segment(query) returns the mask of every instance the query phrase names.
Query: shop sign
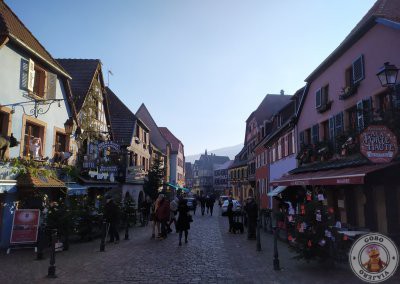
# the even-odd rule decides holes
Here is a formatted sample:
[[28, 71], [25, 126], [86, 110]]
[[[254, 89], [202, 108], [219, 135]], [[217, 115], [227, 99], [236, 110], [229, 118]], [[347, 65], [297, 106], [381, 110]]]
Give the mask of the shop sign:
[[100, 166], [100, 172], [116, 172], [118, 171], [118, 167], [116, 166]]
[[98, 150], [101, 151], [105, 149], [109, 149], [108, 148], [115, 150], [116, 152], [120, 152], [120, 146], [116, 143], [112, 141], [104, 141], [106, 142], [102, 142], [98, 144]]
[[16, 244], [33, 243], [37, 242], [38, 231], [40, 215], [40, 209], [17, 209], [14, 215], [12, 228], [10, 242], [12, 244]]
[[398, 152], [398, 148], [397, 139], [393, 132], [385, 126], [381, 125], [382, 126], [370, 126], [360, 134], [360, 152], [372, 162], [375, 163], [387, 163], [392, 161], [396, 156]]

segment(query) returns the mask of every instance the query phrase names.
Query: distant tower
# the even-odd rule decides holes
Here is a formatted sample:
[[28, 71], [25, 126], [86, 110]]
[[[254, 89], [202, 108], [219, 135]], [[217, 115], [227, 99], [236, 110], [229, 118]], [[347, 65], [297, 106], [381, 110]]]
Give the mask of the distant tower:
[[283, 88], [280, 92], [280, 95], [284, 95], [284, 91]]
[[207, 156], [207, 148], [205, 151], [205, 155]]

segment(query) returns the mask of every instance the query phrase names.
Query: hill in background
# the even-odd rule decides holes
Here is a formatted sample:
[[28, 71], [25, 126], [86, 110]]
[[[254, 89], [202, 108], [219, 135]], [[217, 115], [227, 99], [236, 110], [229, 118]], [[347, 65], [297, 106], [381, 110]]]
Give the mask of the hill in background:
[[[243, 144], [238, 144], [238, 145], [222, 148], [214, 150], [207, 150], [208, 154], [210, 154], [212, 153], [219, 156], [227, 156], [232, 160], [234, 159], [235, 155], [237, 155], [243, 147]], [[200, 154], [190, 155], [185, 157], [185, 162], [189, 162], [194, 163], [195, 160], [199, 159], [201, 154], [203, 154], [205, 153], [200, 153]]]

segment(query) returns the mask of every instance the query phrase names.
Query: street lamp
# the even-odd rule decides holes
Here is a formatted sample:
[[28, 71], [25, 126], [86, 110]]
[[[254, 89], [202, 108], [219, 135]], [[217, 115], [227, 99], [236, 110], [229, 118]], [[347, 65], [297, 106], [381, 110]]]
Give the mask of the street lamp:
[[385, 62], [383, 66], [380, 69], [377, 74], [376, 74], [380, 82], [382, 87], [388, 87], [390, 91], [389, 95], [390, 105], [391, 111], [393, 111], [393, 93], [395, 86], [397, 82], [397, 78], [399, 70], [395, 65], [388, 63], [390, 62]]
[[68, 118], [64, 124], [65, 133], [69, 136], [72, 134], [73, 130], [73, 119], [71, 116], [69, 119]]
[[395, 86], [397, 81], [397, 77], [399, 70], [395, 65], [388, 63], [390, 62], [385, 62], [383, 67], [381, 67], [377, 74], [378, 78], [379, 79], [382, 86], [383, 87], [393, 87]]

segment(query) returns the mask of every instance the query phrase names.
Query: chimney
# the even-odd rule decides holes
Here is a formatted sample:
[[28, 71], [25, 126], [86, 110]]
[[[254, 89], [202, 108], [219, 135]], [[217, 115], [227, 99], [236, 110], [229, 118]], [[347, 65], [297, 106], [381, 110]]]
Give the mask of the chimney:
[[281, 88], [280, 95], [284, 95], [284, 90], [282, 89]]

